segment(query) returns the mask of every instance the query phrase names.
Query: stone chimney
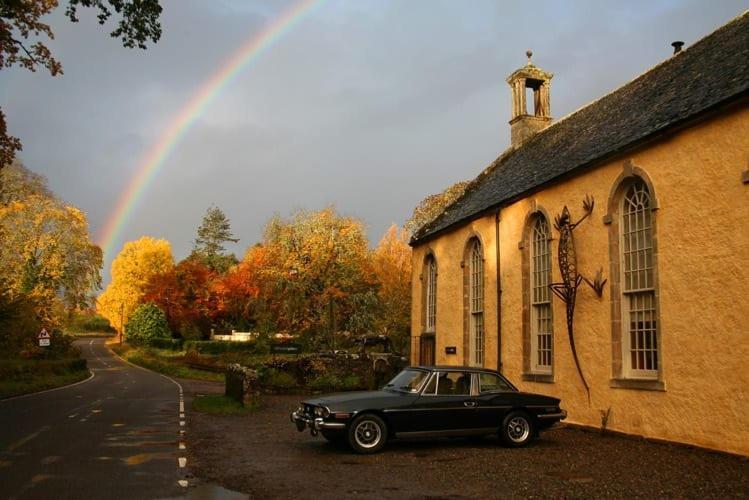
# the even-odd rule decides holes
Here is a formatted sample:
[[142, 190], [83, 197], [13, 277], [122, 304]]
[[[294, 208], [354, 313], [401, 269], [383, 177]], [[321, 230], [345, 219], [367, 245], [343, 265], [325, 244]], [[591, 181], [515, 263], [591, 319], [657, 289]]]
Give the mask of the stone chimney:
[[[514, 72], [506, 80], [512, 90], [512, 116], [509, 122], [511, 130], [511, 146], [515, 148], [521, 145], [536, 134], [550, 125], [552, 121], [550, 114], [550, 81], [553, 77], [553, 73], [548, 73], [537, 67], [531, 62], [532, 52], [527, 50], [528, 63]], [[533, 112], [529, 115], [527, 107], [527, 89], [532, 89], [532, 100]]]

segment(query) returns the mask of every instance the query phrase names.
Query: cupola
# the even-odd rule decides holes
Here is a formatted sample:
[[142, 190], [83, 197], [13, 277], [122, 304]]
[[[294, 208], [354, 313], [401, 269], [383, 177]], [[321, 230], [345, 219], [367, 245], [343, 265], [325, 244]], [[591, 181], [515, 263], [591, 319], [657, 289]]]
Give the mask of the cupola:
[[[511, 130], [511, 147], [518, 147], [537, 133], [549, 126], [552, 121], [550, 114], [550, 82], [554, 75], [535, 66], [531, 60], [533, 53], [527, 50], [526, 55], [528, 59], [526, 65], [513, 72], [506, 80], [511, 87], [512, 97], [512, 116], [509, 122]], [[528, 112], [528, 100], [532, 100], [533, 112]]]

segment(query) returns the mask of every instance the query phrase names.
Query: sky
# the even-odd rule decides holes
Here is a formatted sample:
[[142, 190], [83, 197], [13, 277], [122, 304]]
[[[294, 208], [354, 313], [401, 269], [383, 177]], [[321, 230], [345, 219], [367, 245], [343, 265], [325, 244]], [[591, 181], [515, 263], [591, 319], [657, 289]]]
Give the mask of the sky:
[[[146, 235], [170, 240], [176, 260], [189, 255], [201, 218], [212, 204], [224, 210], [239, 241], [227, 247], [239, 256], [262, 237], [263, 226], [275, 214], [288, 215], [297, 208], [316, 210], [332, 204], [343, 214], [359, 217], [366, 225], [371, 245], [375, 245], [390, 224], [403, 224], [420, 200], [456, 182], [473, 178], [509, 146], [510, 90], [504, 78], [526, 62], [525, 51], [531, 48], [535, 65], [555, 74], [551, 86], [551, 115], [558, 119], [616, 89], [672, 55], [671, 41], [683, 40], [687, 47], [749, 8], [748, 0], [547, 1], [521, 2], [478, 0], [327, 0], [277, 40], [225, 87], [185, 133], [135, 206], [111, 254], [105, 254], [104, 278], [107, 283], [111, 261], [124, 242]], [[62, 7], [46, 18], [56, 36], [48, 45], [64, 67], [64, 75], [53, 78], [41, 70], [34, 73], [15, 68], [0, 71], [0, 105], [5, 111], [10, 133], [24, 141], [19, 157], [26, 167], [47, 177], [51, 189], [65, 201], [87, 212], [93, 239], [102, 244], [104, 227], [120, 197], [152, 148], [198, 91], [238, 48], [255, 36], [297, 2], [286, 0], [163, 0], [162, 39], [146, 50], [126, 49], [108, 35], [114, 24], [98, 26], [93, 12], [82, 12], [80, 23], [69, 23]]]

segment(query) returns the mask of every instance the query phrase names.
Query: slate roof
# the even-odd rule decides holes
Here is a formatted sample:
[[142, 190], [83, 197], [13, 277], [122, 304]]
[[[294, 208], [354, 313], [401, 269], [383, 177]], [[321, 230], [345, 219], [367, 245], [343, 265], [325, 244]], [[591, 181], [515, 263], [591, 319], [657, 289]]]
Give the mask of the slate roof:
[[579, 169], [593, 166], [604, 159], [620, 153], [665, 130], [691, 120], [717, 106], [749, 95], [749, 10], [729, 23], [620, 88], [553, 124], [516, 149], [511, 149], [504, 153], [471, 182], [465, 193], [433, 221], [415, 234], [410, 243], [415, 246], [448, 229], [492, 209], [512, 202], [548, 183]]

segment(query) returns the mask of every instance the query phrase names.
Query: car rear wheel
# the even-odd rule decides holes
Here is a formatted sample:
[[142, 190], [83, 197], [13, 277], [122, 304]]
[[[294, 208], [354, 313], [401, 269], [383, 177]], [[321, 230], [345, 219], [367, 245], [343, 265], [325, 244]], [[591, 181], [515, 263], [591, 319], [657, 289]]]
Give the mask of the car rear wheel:
[[534, 426], [531, 417], [526, 413], [522, 411], [513, 411], [506, 416], [503, 421], [500, 430], [500, 436], [504, 444], [511, 447], [521, 447], [527, 445], [533, 437], [534, 431]]
[[363, 454], [372, 454], [381, 450], [384, 446], [387, 440], [387, 427], [384, 421], [376, 415], [372, 414], [365, 414], [356, 417], [349, 427], [348, 434], [348, 441], [350, 446], [356, 453]]

